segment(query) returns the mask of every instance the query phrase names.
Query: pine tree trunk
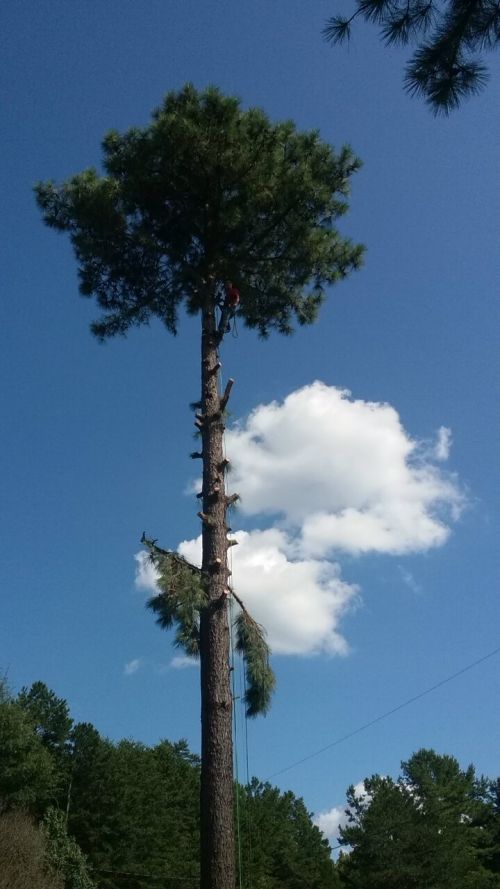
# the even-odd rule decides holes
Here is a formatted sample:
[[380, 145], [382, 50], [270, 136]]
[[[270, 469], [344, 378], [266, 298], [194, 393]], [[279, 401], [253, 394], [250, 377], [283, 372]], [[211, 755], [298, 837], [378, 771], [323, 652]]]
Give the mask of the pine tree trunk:
[[226, 500], [224, 479], [223, 424], [218, 386], [218, 342], [213, 301], [209, 301], [202, 314], [202, 405], [201, 430], [203, 446], [203, 569], [210, 577], [208, 593], [209, 605], [202, 611], [200, 629], [202, 760], [201, 771], [201, 889], [235, 889], [233, 752], [232, 747], [232, 705], [229, 662], [230, 647], [227, 588], [228, 581], [227, 550]]

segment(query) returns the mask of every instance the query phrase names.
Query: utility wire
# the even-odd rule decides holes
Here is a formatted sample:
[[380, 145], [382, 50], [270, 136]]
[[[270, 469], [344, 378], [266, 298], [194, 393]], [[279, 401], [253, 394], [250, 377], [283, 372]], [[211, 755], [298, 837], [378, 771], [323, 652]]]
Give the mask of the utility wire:
[[419, 700], [462, 675], [496, 655], [500, 652], [500, 646], [485, 655], [475, 660], [459, 670], [436, 683], [430, 687], [417, 694], [348, 733], [336, 739], [330, 743], [281, 769], [269, 775], [267, 780], [282, 774], [312, 759], [350, 739], [385, 719]]
[[238, 888], [242, 889], [243, 883], [242, 848], [240, 807], [239, 786], [238, 743], [237, 723], [235, 669], [235, 651], [234, 636], [233, 613], [233, 601], [230, 597], [229, 604], [230, 638], [230, 659], [231, 669], [233, 737], [234, 777], [235, 782], [236, 822], [237, 857], [238, 867]]

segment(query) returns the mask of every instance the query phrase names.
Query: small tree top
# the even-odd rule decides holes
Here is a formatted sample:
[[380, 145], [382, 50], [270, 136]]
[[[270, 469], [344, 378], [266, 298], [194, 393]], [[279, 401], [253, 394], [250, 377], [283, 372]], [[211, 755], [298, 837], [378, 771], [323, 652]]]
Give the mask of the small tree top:
[[314, 132], [298, 132], [292, 122], [272, 124], [264, 112], [255, 108], [244, 112], [236, 98], [223, 96], [215, 87], [199, 92], [191, 84], [168, 94], [148, 127], [131, 129], [124, 134], [110, 132], [103, 141], [105, 176], [90, 168], [63, 183], [45, 182], [35, 188], [46, 224], [69, 233], [79, 263], [80, 293], [95, 297], [104, 314], [91, 326], [94, 334], [102, 340], [159, 317], [170, 332], [176, 333], [181, 303], [193, 315], [221, 296], [225, 282], [233, 282], [242, 295], [238, 315], [265, 337], [272, 328], [290, 334], [293, 320], [301, 324], [313, 322], [326, 288], [361, 264], [362, 248], [341, 236], [334, 226], [335, 220], [346, 212], [350, 176], [361, 164], [347, 146], [337, 153]]

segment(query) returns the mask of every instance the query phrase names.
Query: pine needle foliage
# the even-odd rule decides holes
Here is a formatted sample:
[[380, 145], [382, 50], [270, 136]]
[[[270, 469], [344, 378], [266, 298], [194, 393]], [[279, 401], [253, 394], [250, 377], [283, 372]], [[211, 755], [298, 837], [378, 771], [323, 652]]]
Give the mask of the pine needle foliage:
[[434, 113], [447, 115], [459, 106], [462, 100], [481, 91], [487, 82], [488, 72], [480, 56], [482, 51], [495, 49], [500, 42], [500, 3], [490, 0], [356, 0], [356, 8], [350, 17], [336, 15], [329, 19], [323, 31], [324, 38], [331, 43], [342, 43], [350, 39], [353, 20], [359, 17], [379, 27], [381, 39], [386, 45], [415, 45], [415, 51], [407, 63], [404, 84], [408, 93], [424, 98]]
[[176, 626], [175, 644], [190, 656], [199, 656], [199, 626], [200, 610], [208, 604], [202, 572], [176, 553], [166, 551], [156, 552], [150, 548], [150, 557], [159, 574], [158, 585], [161, 593], [148, 599], [147, 605], [156, 615], [156, 623], [163, 629], [169, 629]]
[[[157, 570], [159, 593], [148, 600], [147, 605], [156, 615], [156, 623], [163, 629], [176, 629], [175, 644], [191, 657], [199, 657], [199, 636], [200, 614], [203, 608], [207, 607], [206, 579], [201, 570], [173, 551], [160, 550], [155, 544], [143, 538], [143, 542], [148, 546], [151, 560]], [[246, 686], [245, 700], [247, 717], [263, 715], [268, 711], [275, 686], [275, 677], [269, 663], [270, 649], [265, 638], [265, 631], [251, 616], [243, 606], [234, 622], [236, 633], [236, 649], [242, 656], [245, 664]]]
[[192, 315], [202, 312], [208, 284], [235, 281], [242, 295], [237, 317], [266, 337], [272, 329], [291, 334], [294, 319], [301, 325], [313, 322], [328, 287], [360, 265], [363, 249], [339, 234], [334, 222], [347, 211], [351, 176], [361, 165], [348, 146], [336, 152], [315, 131], [299, 132], [291, 121], [273, 124], [261, 109], [241, 110], [239, 99], [225, 96], [214, 86], [200, 93], [189, 83], [181, 91], [168, 93], [148, 127], [108, 133], [103, 142], [104, 176], [91, 168], [59, 184], [53, 181], [39, 183], [35, 191], [46, 224], [69, 235], [78, 261], [81, 295], [95, 296], [103, 314], [92, 324], [92, 331], [101, 341], [158, 317], [170, 332], [176, 333], [181, 305]]
[[275, 687], [275, 676], [269, 664], [270, 650], [265, 638], [265, 631], [249, 614], [246, 610], [241, 609], [235, 621], [236, 635], [236, 649], [243, 657], [245, 665], [246, 683], [245, 703], [247, 708], [245, 713], [249, 717], [254, 717], [260, 714], [264, 715], [269, 709], [272, 695]]

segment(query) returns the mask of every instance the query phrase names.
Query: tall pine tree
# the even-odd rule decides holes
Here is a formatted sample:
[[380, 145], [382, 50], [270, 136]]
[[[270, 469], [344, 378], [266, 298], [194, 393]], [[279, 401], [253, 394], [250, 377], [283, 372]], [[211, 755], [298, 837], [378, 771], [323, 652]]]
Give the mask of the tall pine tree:
[[[170, 333], [176, 334], [181, 306], [201, 320], [201, 390], [195, 422], [200, 431], [203, 472], [200, 518], [202, 523], [203, 556], [201, 572], [152, 543], [148, 545], [162, 577], [162, 595], [152, 603], [162, 626], [178, 625], [178, 641], [189, 653], [199, 653], [201, 664], [202, 753], [201, 796], [201, 884], [204, 889], [234, 889], [233, 798], [228, 604], [229, 586], [227, 509], [237, 495], [227, 496], [225, 485], [227, 463], [223, 451], [224, 410], [230, 389], [221, 397], [218, 388], [219, 352], [229, 310], [265, 337], [273, 330], [289, 335], [295, 321], [302, 325], [314, 321], [326, 288], [360, 265], [362, 249], [342, 237], [334, 226], [337, 218], [346, 212], [350, 176], [360, 165], [348, 147], [337, 153], [314, 132], [298, 132], [292, 122], [273, 124], [261, 110], [242, 111], [239, 101], [211, 88], [199, 94], [190, 84], [178, 92], [169, 93], [148, 127], [107, 135], [103, 143], [105, 175], [90, 169], [59, 185], [51, 181], [37, 186], [37, 198], [47, 224], [70, 235], [79, 265], [80, 291], [85, 296], [94, 296], [103, 313], [91, 327], [101, 341], [158, 317]], [[252, 715], [267, 708], [273, 683], [263, 632], [243, 608], [238, 624], [238, 643], [246, 659], [249, 688], [248, 710]], [[238, 307], [230, 295], [236, 287], [242, 297]]]

